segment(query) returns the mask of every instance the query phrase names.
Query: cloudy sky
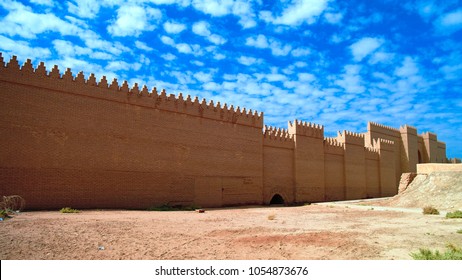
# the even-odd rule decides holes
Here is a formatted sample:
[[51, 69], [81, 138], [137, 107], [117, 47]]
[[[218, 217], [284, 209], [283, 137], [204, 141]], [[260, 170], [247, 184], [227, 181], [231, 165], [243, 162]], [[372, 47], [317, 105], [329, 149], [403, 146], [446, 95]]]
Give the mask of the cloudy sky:
[[166, 89], [168, 93], [182, 93], [265, 112], [265, 124], [286, 128], [289, 120], [299, 119], [325, 125], [326, 136], [333, 136], [338, 130], [365, 131], [368, 120], [395, 127], [405, 124], [414, 125], [420, 132], [429, 131], [437, 133], [440, 140], [447, 142], [448, 157], [462, 157], [462, 1], [369, 0], [357, 1], [311, 0], [280, 1], [204, 0], [136, 0], [130, 1], [108, 0], [78, 0], [64, 1], [42, 0], [20, 1], [0, 0], [0, 50], [7, 61], [13, 55], [17, 55], [20, 62], [30, 58], [35, 66], [43, 60], [50, 70], [55, 63], [61, 69], [72, 68], [74, 74], [82, 71], [108, 77], [154, 87]]

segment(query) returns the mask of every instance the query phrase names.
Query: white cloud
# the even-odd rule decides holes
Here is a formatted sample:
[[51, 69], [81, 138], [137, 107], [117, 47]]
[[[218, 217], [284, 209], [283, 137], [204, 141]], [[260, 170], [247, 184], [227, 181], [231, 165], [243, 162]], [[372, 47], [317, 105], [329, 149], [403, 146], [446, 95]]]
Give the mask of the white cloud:
[[458, 26], [462, 24], [462, 10], [459, 10], [457, 11], [445, 14], [442, 18], [441, 20], [441, 24], [444, 26], [454, 26], [454, 25]]
[[316, 78], [313, 74], [307, 73], [300, 73], [297, 75], [299, 80], [305, 82], [311, 82], [316, 80]]
[[122, 61], [110, 61], [106, 67], [106, 69], [114, 71], [123, 70], [127, 71], [132, 70], [138, 71], [141, 67], [141, 64], [139, 63], [129, 63]]
[[298, 48], [293, 50], [292, 49], [291, 55], [295, 57], [307, 56], [308, 55], [312, 52], [311, 51], [309, 48]]
[[166, 32], [172, 34], [176, 34], [180, 33], [186, 29], [186, 25], [184, 24], [171, 21], [170, 21], [163, 23], [163, 27]]
[[192, 5], [195, 9], [212, 16], [219, 17], [227, 15], [232, 14], [240, 18], [239, 23], [244, 28], [249, 28], [253, 27], [257, 24], [254, 19], [255, 15], [251, 4], [247, 1], [243, 0], [192, 0]]
[[162, 54], [161, 57], [166, 60], [169, 61], [175, 60], [177, 57], [174, 55], [170, 53], [166, 53], [168, 54]]
[[417, 65], [412, 58], [408, 56], [409, 57], [405, 57], [401, 67], [396, 68], [394, 74], [401, 77], [410, 77], [416, 75], [419, 71], [419, 69]]
[[52, 41], [53, 46], [57, 53], [61, 56], [75, 57], [76, 56], [85, 55], [90, 57], [96, 59], [108, 60], [113, 58], [113, 56], [105, 52], [99, 52], [89, 48], [82, 47], [77, 45], [72, 42], [58, 39]]
[[258, 59], [253, 57], [244, 56], [240, 56], [238, 59], [238, 62], [241, 64], [248, 66], [255, 64], [259, 64], [263, 63], [263, 61], [262, 59]]
[[353, 55], [355, 61], [360, 61], [380, 47], [383, 43], [383, 41], [382, 40], [377, 38], [365, 37], [351, 45], [350, 48]]
[[462, 9], [460, 9], [455, 11], [447, 13], [441, 16], [435, 23], [436, 27], [440, 32], [445, 33], [452, 33], [461, 29], [462, 29]]
[[139, 49], [146, 51], [151, 51], [154, 49], [148, 46], [143, 42], [139, 41], [135, 41], [135, 46]]
[[193, 76], [191, 71], [182, 72], [178, 71], [171, 71], [169, 74], [174, 77], [176, 78], [179, 83], [184, 85], [191, 84], [192, 84], [196, 82], [192, 79], [192, 75]]
[[222, 60], [226, 58], [226, 56], [220, 53], [215, 53], [213, 58], [216, 60]]
[[373, 54], [369, 60], [370, 65], [371, 64], [384, 63], [391, 63], [395, 55], [393, 53], [383, 52], [378, 51]]
[[176, 47], [179, 52], [188, 54], [192, 53], [193, 50], [192, 49], [190, 45], [185, 43], [179, 43], [181, 44], [177, 44]]
[[267, 81], [272, 82], [279, 82], [288, 80], [288, 77], [284, 75], [275, 73], [271, 74], [266, 74], [265, 77]]
[[248, 37], [246, 40], [246, 45], [248, 46], [252, 46], [258, 48], [269, 48], [269, 44], [267, 39], [265, 35], [264, 35], [261, 34], [256, 37]]
[[308, 66], [309, 65], [305, 62], [301, 61], [298, 61], [294, 63], [294, 67], [295, 66], [299, 68], [303, 68]]
[[196, 9], [203, 12], [203, 13], [208, 14], [214, 16], [223, 16], [231, 13], [234, 2], [235, 1], [221, 0], [193, 0], [192, 2], [192, 6]]
[[427, 19], [439, 12], [439, 8], [438, 7], [433, 4], [435, 3], [428, 2], [422, 1], [424, 2], [420, 2], [416, 3], [417, 7], [416, 7], [419, 14], [425, 19]]
[[68, 2], [68, 11], [82, 18], [95, 18], [98, 13], [99, 13], [100, 7], [100, 3], [99, 1], [91, 0], [75, 0], [71, 2]]
[[149, 31], [153, 30], [157, 27], [156, 23], [162, 16], [161, 11], [157, 9], [138, 6], [126, 5], [128, 6], [121, 6], [117, 11], [117, 19], [107, 28], [108, 32], [114, 36], [138, 36], [144, 31]]
[[272, 54], [276, 56], [285, 56], [292, 50], [292, 46], [288, 44], [283, 44], [279, 41], [273, 38], [268, 38], [264, 35], [261, 34], [255, 37], [248, 37], [246, 40], [246, 45], [262, 49], [267, 48], [271, 49]]
[[179, 5], [183, 7], [190, 5], [190, 0], [150, 0], [148, 1], [158, 5], [168, 5], [175, 4]]
[[343, 18], [343, 14], [341, 13], [327, 13], [323, 15], [328, 23], [329, 22], [331, 24], [336, 24], [340, 23]]
[[462, 75], [462, 64], [458, 64], [454, 65], [446, 65], [442, 66], [439, 70], [444, 74], [446, 79], [453, 80], [459, 80]]
[[110, 53], [114, 55], [119, 55], [124, 52], [129, 52], [130, 50], [129, 48], [116, 41], [115, 42], [111, 42], [104, 40], [101, 39], [99, 35], [94, 32], [90, 30], [84, 30], [86, 31], [82, 31], [77, 35], [81, 38], [80, 39], [84, 41], [86, 46], [94, 50], [97, 49]]
[[221, 90], [221, 86], [215, 82], [208, 82], [204, 84], [203, 87], [206, 90], [214, 91], [218, 91]]
[[215, 44], [216, 45], [220, 45], [225, 44], [227, 40], [223, 37], [219, 35], [215, 34], [213, 34], [210, 30], [210, 24], [204, 21], [200, 21], [193, 24], [192, 29], [193, 33], [206, 38], [209, 41]]
[[201, 67], [205, 65], [203, 62], [196, 60], [191, 61], [190, 63], [195, 65]]
[[54, 4], [53, 0], [30, 0], [31, 3], [47, 6], [51, 7], [55, 5]]
[[174, 40], [171, 38], [167, 36], [164, 35], [160, 37], [161, 41], [165, 44], [170, 46], [174, 46], [175, 44]]
[[210, 36], [211, 34], [210, 30], [209, 29], [210, 25], [206, 22], [205, 21], [201, 21], [193, 24], [192, 29], [193, 33], [194, 33], [200, 36]]
[[3, 53], [4, 58], [7, 54], [11, 56], [16, 55], [23, 58], [29, 58], [32, 60], [41, 60], [45, 58], [48, 58], [51, 54], [50, 50], [46, 48], [36, 47], [30, 47], [29, 42], [18, 40], [13, 40], [7, 37], [0, 35], [0, 48]]
[[180, 43], [178, 44], [176, 44], [175, 48], [181, 53], [190, 54], [194, 54], [195, 56], [202, 55], [203, 53], [201, 50], [200, 45], [196, 44], [192, 44]]
[[164, 35], [160, 37], [160, 38], [163, 43], [172, 47], [176, 48], [178, 52], [188, 54], [193, 54], [196, 56], [203, 55], [203, 51], [201, 49], [200, 45], [196, 44], [177, 43], [171, 38], [167, 36]]
[[248, 16], [243, 16], [239, 21], [242, 27], [246, 29], [254, 27], [258, 24], [257, 23], [253, 18], [254, 17]]
[[198, 72], [193, 75], [195, 79], [202, 83], [204, 83], [212, 81], [213, 75], [210, 73]]
[[263, 13], [260, 13], [260, 18], [265, 21], [270, 22], [274, 24], [279, 24], [283, 25], [296, 26], [306, 23], [311, 24], [315, 22], [316, 20], [328, 6], [329, 0], [296, 0], [290, 2], [289, 6], [285, 7], [280, 16], [270, 16], [267, 11], [263, 11]]
[[207, 38], [209, 41], [216, 45], [222, 45], [226, 43], [228, 41], [223, 37], [222, 36], [215, 34], [213, 34]]
[[341, 77], [343, 79], [339, 79], [335, 81], [335, 84], [341, 87], [348, 93], [361, 93], [365, 91], [365, 88], [362, 84], [362, 80], [360, 75], [359, 74], [361, 67], [358, 65], [348, 65], [344, 67], [345, 71], [345, 74], [342, 74]]
[[0, 3], [9, 13], [4, 18], [0, 20], [0, 27], [1, 25], [0, 34], [6, 34], [12, 36], [18, 35], [25, 38], [31, 39], [36, 38], [36, 35], [46, 32], [57, 32], [63, 35], [75, 35], [81, 32], [80, 28], [70, 23], [59, 18], [53, 14], [47, 13], [44, 14], [34, 13], [30, 7], [27, 7], [17, 2], [11, 2], [10, 4]]

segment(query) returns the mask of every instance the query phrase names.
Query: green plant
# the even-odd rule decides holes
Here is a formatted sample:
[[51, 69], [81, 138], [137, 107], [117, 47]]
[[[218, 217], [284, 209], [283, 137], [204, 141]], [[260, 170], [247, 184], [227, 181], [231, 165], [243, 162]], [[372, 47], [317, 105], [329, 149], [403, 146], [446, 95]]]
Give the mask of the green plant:
[[462, 229], [461, 229], [457, 231], [455, 232], [461, 234], [462, 234]]
[[446, 214], [446, 218], [462, 218], [462, 211], [460, 210], [458, 210], [453, 212], [449, 212]]
[[424, 248], [419, 249], [419, 252], [410, 254], [413, 259], [418, 260], [462, 260], [462, 248], [459, 248], [451, 244], [448, 244], [445, 252], [441, 253], [437, 250], [433, 251], [428, 249], [424, 249]]
[[62, 213], [78, 213], [81, 211], [79, 210], [68, 207], [64, 207], [66, 208], [63, 208], [59, 211]]
[[7, 218], [11, 218], [11, 216], [9, 216], [9, 211], [4, 209], [2, 210], [0, 210], [0, 218], [7, 219]]
[[428, 215], [439, 215], [439, 211], [435, 208], [431, 206], [427, 206], [423, 208], [423, 214]]
[[199, 207], [194, 205], [190, 206], [174, 206], [163, 204], [165, 205], [149, 207], [147, 210], [150, 211], [193, 211], [199, 208], [201, 207]]

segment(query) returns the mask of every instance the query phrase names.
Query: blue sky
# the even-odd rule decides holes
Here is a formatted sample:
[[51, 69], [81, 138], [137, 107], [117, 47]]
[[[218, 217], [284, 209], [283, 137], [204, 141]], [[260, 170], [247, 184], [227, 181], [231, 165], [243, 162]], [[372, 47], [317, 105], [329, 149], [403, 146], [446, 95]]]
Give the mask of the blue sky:
[[299, 119], [324, 125], [326, 136], [335, 135], [337, 130], [365, 131], [368, 120], [395, 127], [405, 124], [414, 125], [420, 132], [429, 131], [437, 133], [440, 140], [446, 142], [448, 157], [462, 157], [462, 1], [412, 1], [408, 0], [356, 1], [312, 0], [285, 1], [197, 0], [138, 0], [130, 1], [108, 0], [91, 0], [55, 1], [50, 0], [12, 1], [0, 0], [0, 50], [7, 59], [16, 54], [21, 63], [30, 58], [35, 66], [42, 60], [50, 70], [55, 63], [61, 69], [72, 68], [74, 74], [83, 71], [88, 78], [89, 73], [141, 85], [166, 89], [168, 93], [182, 93], [264, 112], [265, 124], [286, 128], [288, 120]]

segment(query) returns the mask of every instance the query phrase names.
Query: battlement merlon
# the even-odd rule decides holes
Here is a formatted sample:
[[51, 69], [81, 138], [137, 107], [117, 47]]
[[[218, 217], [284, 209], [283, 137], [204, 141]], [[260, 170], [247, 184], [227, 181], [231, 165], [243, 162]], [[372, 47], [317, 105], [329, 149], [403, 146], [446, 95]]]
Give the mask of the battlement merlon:
[[264, 127], [263, 134], [265, 138], [268, 138], [284, 140], [292, 139], [293, 137], [288, 131], [287, 129], [273, 127], [271, 126], [265, 125]]
[[378, 160], [379, 158], [379, 154], [380, 154], [379, 150], [373, 147], [365, 147], [365, 153], [366, 159]]
[[364, 147], [365, 145], [365, 138], [364, 134], [360, 133], [357, 133], [344, 130], [343, 133], [339, 132], [338, 133], [337, 137], [337, 141], [346, 144], [344, 145], [351, 144], [356, 145]]
[[399, 130], [401, 133], [402, 134], [417, 135], [417, 129], [415, 127], [411, 126], [410, 126], [406, 124], [406, 125], [401, 126]]
[[395, 150], [395, 142], [390, 140], [387, 140], [379, 138], [380, 139], [374, 139], [373, 142], [373, 148], [379, 151], [379, 152], [384, 151], [389, 151], [394, 152]]
[[288, 132], [293, 135], [305, 136], [320, 139], [324, 139], [324, 127], [321, 125], [316, 124], [312, 123], [303, 122], [298, 120], [294, 120], [293, 122], [288, 121]]
[[375, 122], [371, 122], [369, 121], [367, 125], [367, 128], [368, 132], [372, 132], [381, 133], [390, 136], [398, 138], [401, 136], [401, 131], [392, 127], [383, 125]]
[[431, 140], [433, 141], [437, 141], [437, 135], [431, 132], [425, 132], [421, 134], [422, 138], [425, 139]]
[[287, 130], [285, 129], [268, 126], [265, 125], [265, 128], [263, 132], [263, 142], [264, 146], [269, 146], [273, 147], [290, 149], [294, 149], [295, 143], [293, 135], [289, 134]]
[[218, 101], [215, 106], [212, 100], [208, 103], [204, 100], [200, 103], [196, 97], [193, 102], [190, 97], [184, 100], [181, 93], [179, 96], [171, 95], [168, 98], [164, 89], [159, 96], [155, 87], [150, 94], [145, 85], [140, 92], [140, 87], [136, 83], [130, 88], [127, 81], [123, 81], [121, 87], [115, 78], [110, 85], [104, 75], [100, 82], [96, 84], [96, 78], [92, 72], [87, 80], [83, 73], [79, 72], [75, 78], [68, 67], [62, 76], [58, 67], [56, 64], [48, 74], [43, 61], [34, 69], [29, 59], [20, 67], [16, 56], [12, 56], [9, 62], [5, 65], [2, 53], [0, 53], [0, 81], [39, 87], [55, 91], [83, 96], [96, 97], [110, 101], [114, 101], [179, 113], [230, 123], [259, 128], [263, 128], [263, 113], [245, 109], [241, 110], [238, 106], [236, 110], [232, 105], [228, 108], [226, 104], [222, 107]]
[[324, 138], [324, 143], [323, 141], [324, 147], [324, 153], [328, 154], [332, 154], [343, 155], [344, 153], [344, 144], [337, 141], [337, 139], [333, 138]]

